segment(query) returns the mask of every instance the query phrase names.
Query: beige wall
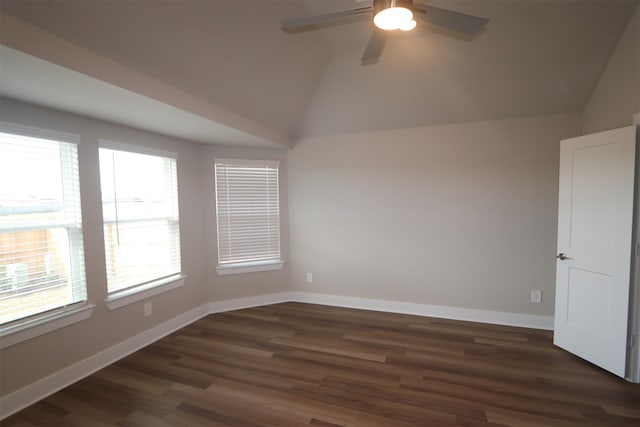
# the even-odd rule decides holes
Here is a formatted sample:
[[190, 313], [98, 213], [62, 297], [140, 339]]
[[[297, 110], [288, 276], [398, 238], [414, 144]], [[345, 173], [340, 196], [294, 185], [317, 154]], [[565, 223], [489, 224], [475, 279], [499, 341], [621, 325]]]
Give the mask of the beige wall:
[[[199, 145], [129, 128], [2, 99], [2, 120], [82, 135], [79, 152], [89, 301], [97, 305], [91, 319], [1, 350], [0, 361], [0, 397], [207, 302], [292, 290], [438, 305], [545, 315], [553, 315], [557, 193], [558, 141], [580, 134], [580, 116], [574, 115], [492, 121], [301, 139], [291, 151]], [[97, 139], [103, 138], [179, 152], [178, 164], [183, 270], [189, 276], [184, 287], [153, 297], [154, 314], [144, 318], [141, 301], [110, 312], [103, 303], [106, 295], [97, 150]], [[280, 271], [218, 276], [215, 270], [217, 259], [213, 168], [214, 157], [281, 160], [282, 251], [286, 266]], [[638, 8], [581, 116], [585, 134], [631, 123], [631, 115], [640, 111], [640, 13]], [[543, 305], [529, 304], [529, 290], [534, 288], [543, 290]], [[314, 284], [305, 284], [305, 272], [314, 273]]]
[[640, 6], [635, 12], [592, 93], [583, 113], [583, 133], [588, 134], [633, 124], [633, 115], [640, 112]]
[[[79, 152], [89, 301], [97, 306], [91, 319], [1, 350], [0, 359], [0, 397], [208, 302], [291, 290], [528, 314], [553, 315], [557, 203], [558, 140], [580, 134], [581, 117], [574, 115], [492, 121], [301, 139], [291, 151], [198, 145], [142, 131], [2, 99], [2, 120], [82, 135]], [[189, 276], [184, 287], [153, 297], [154, 315], [143, 317], [142, 301], [110, 312], [105, 306], [106, 290], [97, 149], [99, 137], [178, 152], [178, 164], [183, 272]], [[280, 271], [218, 276], [215, 270], [217, 259], [213, 168], [214, 157], [281, 160], [282, 251], [286, 266]], [[640, 7], [635, 13], [581, 116], [585, 134], [631, 124], [631, 115], [640, 112]], [[529, 290], [542, 289], [543, 304], [529, 304]], [[305, 272], [314, 273], [314, 284], [305, 284]]]
[[[215, 214], [213, 184], [213, 157], [220, 153], [227, 157], [254, 158], [280, 158], [283, 151], [251, 149], [231, 150], [200, 145], [13, 101], [1, 99], [2, 120], [20, 124], [80, 135], [82, 139], [79, 148], [81, 189], [88, 298], [96, 307], [90, 319], [0, 350], [0, 396], [4, 396], [22, 387], [73, 364], [210, 301], [274, 292], [286, 288], [288, 284], [287, 270], [277, 272], [244, 274], [222, 278], [215, 274], [216, 259]], [[143, 314], [143, 300], [110, 312], [103, 301], [107, 298], [102, 229], [102, 218], [97, 145], [100, 138], [161, 149], [178, 153], [178, 175], [182, 262], [183, 273], [188, 276], [183, 287], [150, 298], [153, 304], [153, 314], [147, 318]], [[286, 213], [286, 173], [283, 182], [283, 209]], [[288, 229], [285, 221], [282, 228]]]
[[[289, 184], [291, 279], [293, 289], [337, 295], [528, 314], [553, 315], [554, 302], [559, 140], [580, 135], [580, 115], [570, 115], [497, 121], [341, 135], [300, 140], [288, 154]], [[529, 291], [534, 288], [543, 290], [543, 304], [530, 304]], [[313, 284], [305, 284], [305, 272], [313, 272]]]

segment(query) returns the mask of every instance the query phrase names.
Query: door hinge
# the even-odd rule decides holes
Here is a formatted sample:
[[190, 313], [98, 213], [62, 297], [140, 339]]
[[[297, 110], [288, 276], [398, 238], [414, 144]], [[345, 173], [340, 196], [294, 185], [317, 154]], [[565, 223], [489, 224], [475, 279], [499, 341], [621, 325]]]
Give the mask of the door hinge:
[[640, 254], [640, 242], [636, 242], [635, 249], [635, 255], [637, 258]]

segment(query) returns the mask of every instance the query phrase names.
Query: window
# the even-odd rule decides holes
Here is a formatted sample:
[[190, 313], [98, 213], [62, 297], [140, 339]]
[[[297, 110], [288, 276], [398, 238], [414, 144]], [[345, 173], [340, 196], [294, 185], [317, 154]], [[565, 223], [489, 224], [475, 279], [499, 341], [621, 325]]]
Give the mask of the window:
[[84, 260], [77, 148], [76, 142], [55, 140], [48, 135], [44, 138], [0, 131], [0, 325], [25, 320], [36, 315], [51, 314], [55, 311], [87, 300]]
[[159, 283], [163, 280], [180, 274], [181, 269], [176, 160], [171, 154], [153, 155], [108, 148], [100, 148], [99, 153], [104, 229], [105, 252], [108, 288], [109, 294], [144, 285]]
[[[218, 233], [218, 270], [220, 274], [281, 268], [282, 264], [280, 250], [278, 162], [217, 159], [215, 163], [217, 227]], [[232, 270], [240, 266], [240, 270]]]

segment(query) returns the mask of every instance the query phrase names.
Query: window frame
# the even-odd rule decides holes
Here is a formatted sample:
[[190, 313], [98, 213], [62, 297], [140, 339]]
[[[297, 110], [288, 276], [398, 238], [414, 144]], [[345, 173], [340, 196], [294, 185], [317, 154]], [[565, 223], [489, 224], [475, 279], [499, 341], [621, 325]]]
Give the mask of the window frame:
[[[284, 262], [282, 258], [281, 233], [282, 228], [281, 223], [280, 194], [280, 162], [277, 160], [263, 160], [249, 159], [227, 158], [214, 158], [214, 198], [216, 218], [216, 235], [217, 263], [216, 270], [218, 275], [225, 275], [279, 270], [283, 268]], [[220, 249], [221, 245], [220, 234], [220, 220], [217, 164], [244, 166], [252, 166], [275, 167], [277, 176], [277, 181], [276, 186], [278, 195], [277, 199], [278, 207], [278, 213], [277, 217], [278, 225], [278, 257], [249, 261], [232, 261], [220, 262]]]
[[[81, 180], [79, 172], [78, 177], [80, 213], [80, 227], [72, 226], [66, 222], [42, 227], [27, 227], [31, 229], [48, 229], [64, 227], [67, 233], [80, 233], [80, 240], [72, 240], [81, 244], [77, 245], [70, 244], [69, 264], [76, 265], [81, 258], [83, 266], [80, 270], [73, 268], [71, 274], [78, 275], [84, 289], [84, 299], [25, 317], [0, 324], [0, 350], [30, 339], [73, 324], [89, 319], [92, 315], [95, 305], [89, 302], [88, 288], [86, 277], [86, 269], [84, 245], [84, 230], [82, 218], [82, 208]], [[0, 132], [10, 134], [72, 144], [76, 146], [76, 159], [79, 168], [80, 158], [81, 137], [75, 134], [3, 121], [0, 121]], [[63, 179], [68, 179], [62, 171]]]
[[[173, 225], [177, 230], [177, 236], [178, 262], [179, 270], [175, 273], [134, 284], [120, 289], [109, 291], [107, 268], [107, 249], [105, 240], [103, 246], [105, 252], [104, 257], [107, 288], [107, 297], [105, 301], [109, 310], [113, 310], [174, 289], [184, 286], [184, 280], [188, 277], [182, 273], [182, 255], [179, 204], [179, 184], [177, 174], [178, 153], [149, 147], [125, 143], [104, 139], [99, 139], [98, 150], [103, 149], [113, 150], [136, 154], [159, 157], [176, 161], [176, 175], [175, 180], [176, 186], [175, 203], [179, 213]], [[134, 220], [119, 220], [120, 223], [139, 222], [139, 218]], [[160, 218], [151, 218], [150, 220], [165, 220], [169, 223], [170, 219]], [[104, 240], [104, 228], [107, 223], [102, 216]]]

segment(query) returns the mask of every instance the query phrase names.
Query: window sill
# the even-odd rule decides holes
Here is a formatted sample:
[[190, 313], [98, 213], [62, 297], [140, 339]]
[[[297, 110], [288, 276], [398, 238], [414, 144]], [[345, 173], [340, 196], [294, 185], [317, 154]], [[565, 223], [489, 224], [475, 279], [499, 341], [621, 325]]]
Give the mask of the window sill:
[[109, 310], [114, 310], [151, 297], [184, 286], [184, 280], [187, 276], [180, 274], [144, 284], [136, 287], [115, 292], [109, 295], [105, 301]]
[[255, 272], [270, 271], [282, 269], [284, 262], [281, 260], [268, 260], [270, 261], [247, 262], [230, 264], [220, 265], [216, 268], [218, 275], [225, 275]]
[[64, 327], [83, 321], [90, 318], [95, 307], [95, 304], [85, 304], [79, 307], [71, 307], [52, 313], [48, 314], [20, 323], [0, 329], [0, 350]]

